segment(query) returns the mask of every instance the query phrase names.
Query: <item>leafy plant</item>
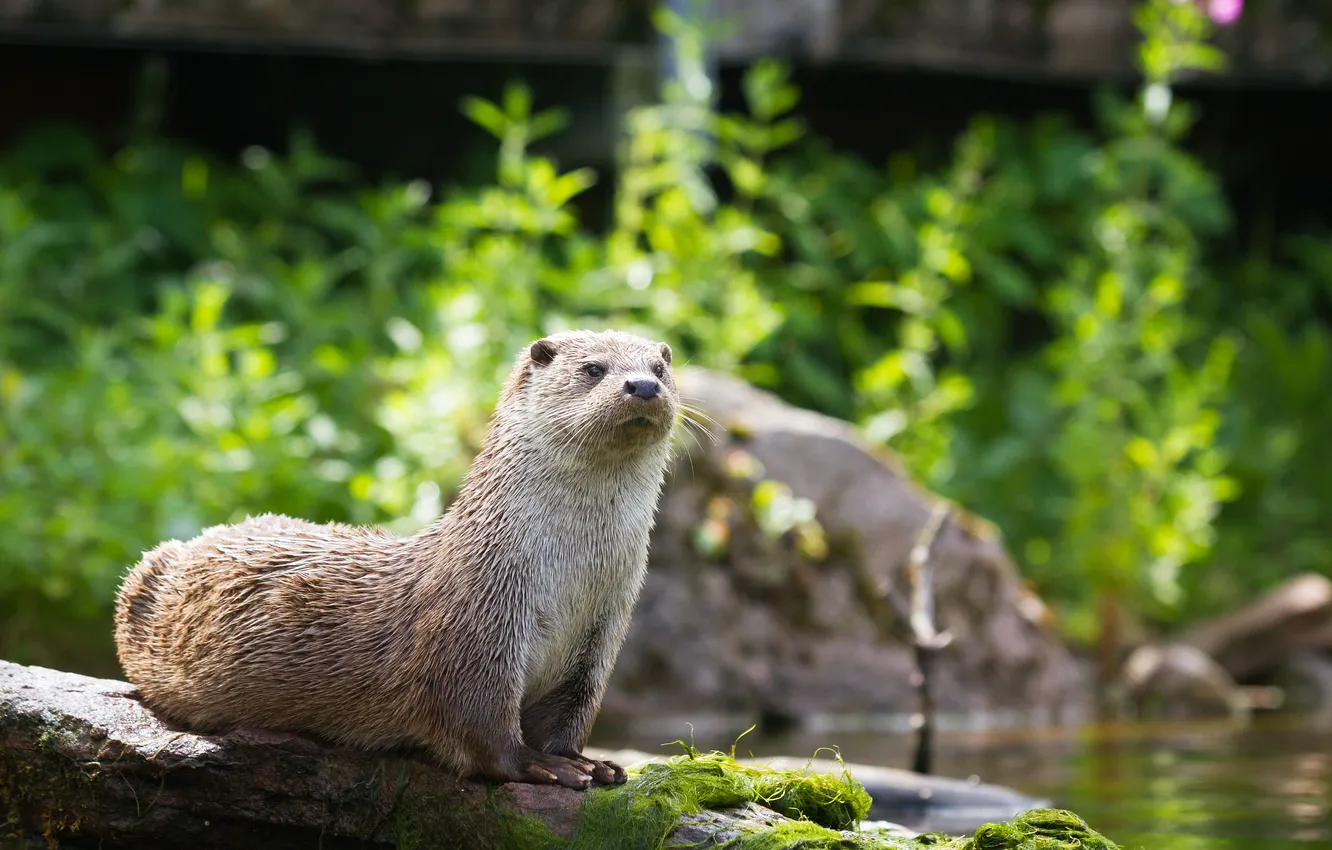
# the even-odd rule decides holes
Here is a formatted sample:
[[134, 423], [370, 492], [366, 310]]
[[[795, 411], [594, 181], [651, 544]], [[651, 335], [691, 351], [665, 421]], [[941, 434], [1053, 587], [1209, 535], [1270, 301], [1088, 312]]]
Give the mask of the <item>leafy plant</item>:
[[1214, 521], [1220, 504], [1236, 494], [1235, 481], [1224, 474], [1226, 455], [1218, 444], [1219, 413], [1236, 347], [1231, 335], [1214, 335], [1200, 369], [1190, 368], [1183, 349], [1201, 330], [1186, 313], [1187, 295], [1205, 280], [1198, 258], [1200, 237], [1217, 233], [1224, 224], [1214, 182], [1174, 144], [1188, 126], [1188, 110], [1171, 102], [1169, 85], [1181, 71], [1221, 68], [1223, 55], [1200, 41], [1209, 34], [1210, 22], [1196, 7], [1164, 0], [1148, 0], [1134, 16], [1145, 37], [1138, 55], [1146, 81], [1135, 104], [1124, 106], [1107, 97], [1104, 112], [1111, 135], [1091, 163], [1102, 206], [1091, 222], [1087, 248], [1049, 293], [1050, 312], [1061, 334], [1047, 351], [1054, 376], [1053, 402], [1063, 422], [1053, 450], [1053, 462], [1069, 485], [1060, 543], [1053, 556], [1088, 577], [1097, 594], [1104, 677], [1116, 670], [1123, 595], [1146, 591], [1131, 607], [1151, 613], [1176, 610], [1181, 602], [1180, 567], [1204, 555], [1214, 540]]

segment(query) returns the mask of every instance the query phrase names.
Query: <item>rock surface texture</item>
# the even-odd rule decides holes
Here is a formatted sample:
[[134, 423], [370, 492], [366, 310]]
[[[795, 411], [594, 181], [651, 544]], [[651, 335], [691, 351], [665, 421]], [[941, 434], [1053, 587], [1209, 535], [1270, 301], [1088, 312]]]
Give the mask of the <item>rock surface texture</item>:
[[[914, 712], [913, 658], [905, 626], [908, 557], [937, 500], [909, 480], [890, 455], [873, 450], [848, 423], [792, 407], [734, 377], [684, 368], [677, 375], [683, 395], [713, 419], [716, 444], [701, 436], [682, 452], [667, 486], [652, 542], [647, 579], [603, 707], [603, 722], [674, 713], [696, 722], [705, 710], [796, 719], [822, 713]], [[1048, 610], [1022, 583], [996, 535], [983, 521], [953, 510], [932, 543], [938, 627], [953, 634], [952, 644], [938, 654], [933, 689], [938, 709], [945, 712], [1012, 712], [1038, 720], [1085, 709], [1083, 674], [1047, 622]], [[772, 479], [789, 487], [791, 498], [809, 500], [828, 544], [826, 557], [802, 555], [791, 532], [777, 537], [763, 533], [753, 506], [756, 483]], [[708, 557], [696, 545], [701, 517], [725, 538], [723, 551]]]

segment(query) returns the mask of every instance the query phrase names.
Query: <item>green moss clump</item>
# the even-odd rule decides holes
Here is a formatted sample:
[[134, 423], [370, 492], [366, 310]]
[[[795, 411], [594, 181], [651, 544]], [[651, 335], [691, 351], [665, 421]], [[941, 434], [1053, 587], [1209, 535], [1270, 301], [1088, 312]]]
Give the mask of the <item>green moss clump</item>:
[[756, 801], [789, 818], [807, 821], [832, 829], [841, 830], [854, 829], [867, 815], [872, 801], [870, 796], [845, 768], [840, 774], [806, 774], [794, 771], [758, 770], [746, 768], [752, 772], [752, 780], [758, 795]]
[[739, 764], [733, 756], [718, 752], [700, 753], [686, 745], [686, 752], [665, 762], [646, 765], [624, 785], [590, 790], [581, 808], [578, 830], [571, 846], [575, 848], [614, 847], [658, 850], [683, 816], [707, 810], [734, 807], [753, 802], [825, 832], [852, 829], [867, 815], [871, 801], [867, 792], [846, 770], [838, 774], [808, 774], [801, 771], [768, 769]]
[[1004, 824], [991, 824], [981, 827], [972, 837], [957, 845], [958, 850], [1116, 850], [1116, 845], [1089, 827], [1081, 818], [1070, 812], [1051, 809], [1036, 809], [1027, 812]]
[[905, 848], [929, 847], [933, 850], [1118, 850], [1118, 846], [1091, 828], [1078, 816], [1068, 811], [1052, 809], [1032, 809], [1006, 823], [983, 825], [971, 837], [951, 838], [940, 835], [921, 836], [913, 841], [898, 845]]
[[743, 836], [737, 845], [744, 850], [862, 850], [920, 850], [924, 846], [915, 841], [870, 832], [860, 833], [853, 836], [808, 822], [796, 820], [783, 823]]

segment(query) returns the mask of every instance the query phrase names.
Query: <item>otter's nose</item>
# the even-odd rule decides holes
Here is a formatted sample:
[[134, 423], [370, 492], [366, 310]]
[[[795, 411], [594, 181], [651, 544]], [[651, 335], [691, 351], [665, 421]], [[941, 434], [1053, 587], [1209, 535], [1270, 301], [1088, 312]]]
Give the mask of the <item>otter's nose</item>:
[[658, 397], [661, 393], [661, 385], [656, 379], [650, 378], [634, 379], [625, 381], [624, 390], [625, 394], [640, 399], [648, 400]]

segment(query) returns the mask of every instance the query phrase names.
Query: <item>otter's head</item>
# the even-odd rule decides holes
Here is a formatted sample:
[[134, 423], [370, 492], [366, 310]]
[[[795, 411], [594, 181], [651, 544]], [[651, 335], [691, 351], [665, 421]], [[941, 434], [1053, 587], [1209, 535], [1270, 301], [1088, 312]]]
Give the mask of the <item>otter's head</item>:
[[527, 436], [545, 438], [575, 459], [577, 454], [592, 457], [623, 457], [668, 445], [680, 404], [671, 369], [672, 351], [667, 344], [620, 332], [576, 331], [549, 336], [533, 342], [520, 357], [507, 391], [508, 401], [524, 407], [523, 424], [538, 431]]

